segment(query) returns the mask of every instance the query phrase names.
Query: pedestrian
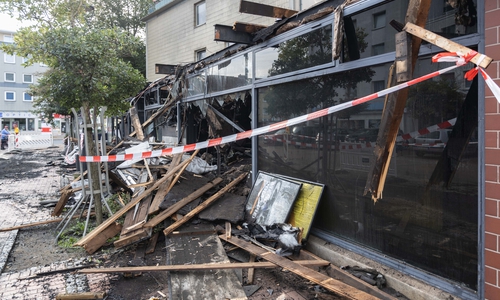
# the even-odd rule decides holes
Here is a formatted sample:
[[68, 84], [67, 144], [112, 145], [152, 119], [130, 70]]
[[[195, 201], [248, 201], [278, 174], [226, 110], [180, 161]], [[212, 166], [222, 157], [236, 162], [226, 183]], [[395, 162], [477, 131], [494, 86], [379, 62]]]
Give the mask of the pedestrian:
[[8, 137], [10, 134], [9, 130], [7, 125], [5, 125], [1, 132], [1, 150], [6, 150], [4, 149], [8, 148]]
[[17, 124], [18, 123], [15, 123], [13, 124], [15, 136], [16, 135], [20, 134], [19, 133], [19, 128]]

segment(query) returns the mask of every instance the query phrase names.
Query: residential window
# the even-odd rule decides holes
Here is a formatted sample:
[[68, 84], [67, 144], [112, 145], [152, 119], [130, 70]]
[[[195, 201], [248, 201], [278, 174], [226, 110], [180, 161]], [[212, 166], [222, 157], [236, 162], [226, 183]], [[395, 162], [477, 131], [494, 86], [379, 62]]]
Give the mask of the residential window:
[[198, 26], [202, 25], [206, 23], [206, 5], [205, 1], [203, 1], [196, 4], [195, 3], [196, 19], [196, 26]]
[[15, 101], [15, 92], [10, 91], [6, 91], [4, 97], [5, 101]]
[[26, 83], [32, 83], [33, 81], [33, 76], [30, 74], [24, 74], [23, 77], [23, 82]]
[[372, 54], [373, 56], [383, 54], [385, 49], [385, 47], [384, 43], [380, 43], [382, 44], [373, 45], [372, 48]]
[[10, 55], [6, 53], [4, 53], [4, 62], [7, 63], [15, 63], [15, 55]]
[[198, 61], [206, 57], [206, 49], [202, 49], [195, 51], [195, 60]]
[[14, 42], [13, 37], [12, 35], [4, 35], [3, 38], [3, 42], [8, 43], [12, 43]]
[[5, 73], [5, 74], [4, 78], [5, 82], [15, 82], [15, 73]]
[[373, 28], [376, 29], [385, 27], [386, 23], [386, 15], [385, 10], [384, 12], [378, 13], [373, 15]]
[[28, 93], [24, 92], [23, 95], [23, 101], [31, 101], [33, 100], [31, 95]]

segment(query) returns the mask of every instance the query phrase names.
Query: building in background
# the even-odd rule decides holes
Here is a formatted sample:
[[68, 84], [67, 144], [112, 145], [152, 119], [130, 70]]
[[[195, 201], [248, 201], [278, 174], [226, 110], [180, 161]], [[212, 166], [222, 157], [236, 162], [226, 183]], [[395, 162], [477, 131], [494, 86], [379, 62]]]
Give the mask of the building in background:
[[[222, 50], [227, 47], [228, 43], [214, 41], [214, 25], [219, 24], [232, 26], [237, 21], [258, 24], [267, 26], [273, 24], [277, 19], [249, 14], [243, 14], [239, 12], [240, 1], [190, 0], [162, 0], [155, 1], [147, 16], [142, 20], [146, 22], [147, 66], [147, 79], [152, 81], [165, 75], [155, 73], [155, 64], [176, 65], [183, 65], [194, 62]], [[315, 0], [275, 0], [269, 1], [257, 0], [251, 2], [262, 3], [292, 10], [302, 10], [323, 1]]]
[[[2, 127], [7, 124], [11, 129], [13, 124], [17, 123], [21, 132], [29, 131], [34, 132], [40, 131], [42, 127], [42, 121], [32, 112], [33, 104], [33, 98], [28, 92], [30, 85], [36, 83], [38, 78], [44, 73], [47, 67], [38, 63], [28, 67], [24, 67], [25, 58], [14, 55], [10, 55], [0, 51], [1, 58], [0, 67], [0, 120]], [[1, 29], [0, 33], [1, 43], [13, 43], [15, 32]]]

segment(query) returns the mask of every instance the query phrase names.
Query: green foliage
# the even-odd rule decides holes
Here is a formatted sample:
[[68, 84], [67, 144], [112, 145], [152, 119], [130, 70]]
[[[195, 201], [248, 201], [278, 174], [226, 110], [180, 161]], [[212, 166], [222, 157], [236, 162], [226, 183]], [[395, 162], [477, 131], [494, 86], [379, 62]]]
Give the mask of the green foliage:
[[455, 81], [443, 79], [441, 80], [428, 80], [410, 87], [407, 105], [408, 110], [412, 113], [413, 118], [418, 119], [421, 124], [433, 124], [438, 123], [456, 116], [465, 98], [465, 94], [459, 91]]
[[[29, 92], [35, 97], [34, 104], [37, 113], [44, 113], [49, 119], [54, 112], [68, 114], [71, 108], [107, 106], [107, 115], [120, 114], [129, 108], [127, 98], [133, 96], [145, 86], [145, 43], [136, 36], [144, 25], [139, 21], [147, 11], [146, 1], [140, 0], [125, 2], [102, 3], [98, 1], [88, 1], [66, 0], [59, 1], [47, 0], [0, 0], [0, 6], [11, 12], [18, 11], [20, 19], [35, 22], [30, 26], [22, 29], [16, 33], [13, 44], [2, 44], [2, 50], [8, 53], [28, 58], [26, 65], [43, 62], [50, 68], [38, 81], [36, 85], [32, 85]], [[115, 22], [111, 22], [113, 17], [119, 18]], [[124, 12], [117, 11], [120, 6]]]
[[[64, 232], [60, 236], [58, 242], [57, 242], [59, 247], [66, 248], [74, 248], [73, 246], [83, 235], [83, 234], [85, 227], [85, 222], [83, 221], [78, 221], [78, 222], [69, 228]], [[87, 232], [89, 232], [94, 228], [90, 226], [87, 228]]]

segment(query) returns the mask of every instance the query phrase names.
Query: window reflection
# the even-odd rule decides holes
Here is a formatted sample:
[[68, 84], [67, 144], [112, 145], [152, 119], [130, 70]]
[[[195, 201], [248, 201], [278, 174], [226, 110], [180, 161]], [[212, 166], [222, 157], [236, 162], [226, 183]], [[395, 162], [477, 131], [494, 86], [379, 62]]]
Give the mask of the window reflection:
[[251, 83], [252, 73], [252, 58], [251, 54], [246, 54], [239, 56], [208, 69], [208, 92], [210, 93], [244, 86]]
[[332, 62], [332, 27], [329, 25], [292, 39], [261, 51], [256, 52], [256, 79], [260, 79], [270, 77], [295, 71]]
[[[400, 136], [456, 118], [456, 124], [434, 134], [405, 140], [399, 139], [395, 146], [382, 199], [374, 204], [371, 198], [364, 195], [368, 172], [373, 161], [373, 143], [377, 138], [383, 106], [383, 99], [377, 99], [367, 104], [259, 137], [258, 169], [269, 172], [282, 174], [322, 183], [328, 187], [319, 207], [315, 221], [315, 227], [352, 242], [360, 244], [444, 277], [460, 282], [473, 289], [477, 289], [477, 199], [478, 195], [477, 112], [477, 81], [468, 89], [461, 74], [471, 66], [463, 66], [447, 76], [429, 80], [410, 89], [405, 112], [400, 127]], [[383, 86], [378, 79], [387, 78], [388, 65], [374, 66], [368, 70], [360, 69], [259, 89], [259, 126], [265, 125], [311, 112], [317, 109], [353, 99], [353, 90], [362, 97]], [[436, 70], [428, 57], [419, 60], [415, 76], [420, 76]], [[364, 80], [359, 80], [359, 74], [370, 75]], [[343, 79], [345, 84], [340, 85], [336, 82]]]

